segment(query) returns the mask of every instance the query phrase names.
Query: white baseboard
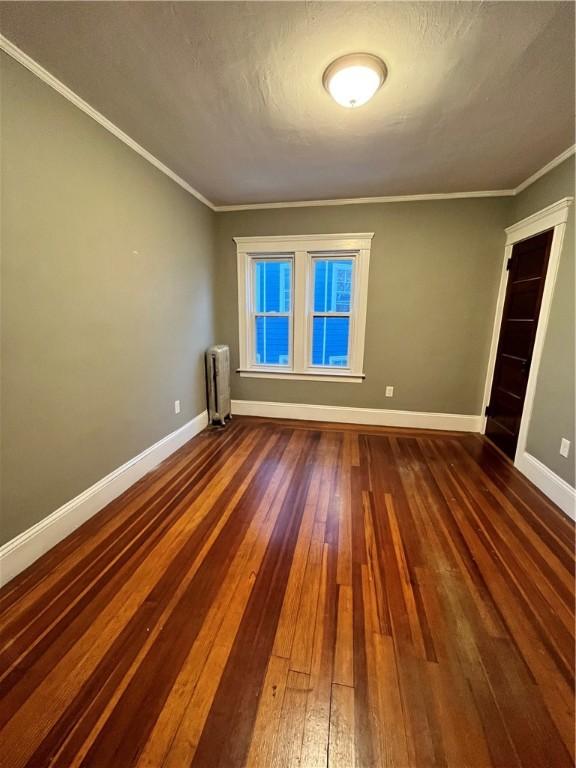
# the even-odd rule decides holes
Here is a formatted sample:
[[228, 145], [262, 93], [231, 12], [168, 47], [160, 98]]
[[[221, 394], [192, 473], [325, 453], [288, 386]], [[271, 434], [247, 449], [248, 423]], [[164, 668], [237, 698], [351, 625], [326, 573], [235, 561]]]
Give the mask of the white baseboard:
[[480, 432], [482, 419], [481, 415], [468, 415], [360, 408], [336, 406], [301, 404], [238, 400], [232, 400], [232, 413], [240, 415], [346, 423], [375, 426], [403, 427], [471, 432]]
[[515, 459], [515, 467], [523, 474], [572, 519], [576, 519], [576, 490], [539, 460], [530, 454], [525, 452]]
[[[374, 426], [382, 426], [461, 431], [483, 433], [485, 426], [485, 417], [481, 415], [466, 415], [347, 407], [258, 401], [232, 400], [232, 413], [236, 415], [334, 422]], [[576, 490], [529, 453], [525, 453], [515, 461], [516, 468], [521, 472], [569, 516], [576, 520]]]
[[183, 426], [160, 440], [103, 478], [36, 524], [5, 544], [0, 549], [0, 585], [5, 584], [127, 489], [171, 454], [204, 429], [208, 423], [207, 411], [204, 411]]

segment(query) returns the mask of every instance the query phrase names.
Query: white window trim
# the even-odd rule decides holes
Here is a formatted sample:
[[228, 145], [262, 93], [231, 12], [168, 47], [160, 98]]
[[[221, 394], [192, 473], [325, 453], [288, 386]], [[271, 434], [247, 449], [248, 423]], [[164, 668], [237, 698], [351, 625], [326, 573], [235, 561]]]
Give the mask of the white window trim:
[[[348, 234], [250, 237], [234, 237], [237, 247], [239, 331], [239, 345], [240, 365], [237, 372], [243, 377], [360, 383], [364, 380], [363, 366], [370, 252], [373, 233], [354, 233]], [[352, 255], [356, 260], [353, 280], [351, 324], [350, 329], [350, 365], [347, 369], [312, 367], [308, 358], [311, 347], [312, 322], [310, 277], [313, 258], [321, 255], [344, 257]], [[252, 307], [252, 262], [263, 257], [289, 257], [293, 259], [293, 326], [291, 334], [292, 367], [287, 368], [280, 366], [263, 366], [254, 364], [251, 315]]]

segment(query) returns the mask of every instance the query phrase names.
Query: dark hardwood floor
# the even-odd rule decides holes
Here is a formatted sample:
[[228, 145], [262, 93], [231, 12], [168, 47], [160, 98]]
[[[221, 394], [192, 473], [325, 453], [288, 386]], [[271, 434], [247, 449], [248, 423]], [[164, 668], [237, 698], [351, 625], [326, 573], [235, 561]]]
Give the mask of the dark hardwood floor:
[[411, 767], [419, 766], [560, 768], [573, 765], [574, 531], [571, 522], [516, 472], [488, 442], [476, 435], [243, 419], [201, 434], [2, 590], [0, 761], [3, 768], [54, 766], [204, 768], [252, 766]]

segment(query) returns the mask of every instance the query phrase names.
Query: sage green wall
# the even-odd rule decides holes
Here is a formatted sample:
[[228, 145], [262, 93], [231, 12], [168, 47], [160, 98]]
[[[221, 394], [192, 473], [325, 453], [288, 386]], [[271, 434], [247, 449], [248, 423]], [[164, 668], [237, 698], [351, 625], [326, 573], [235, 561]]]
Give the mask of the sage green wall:
[[[1, 55], [2, 136], [2, 480], [1, 541], [6, 541], [35, 523], [99, 479], [205, 409], [203, 350], [213, 339], [212, 280], [214, 214], [119, 140], [10, 58]], [[174, 399], [181, 399], [181, 414], [174, 415]]]
[[[575, 458], [576, 454], [575, 431], [575, 348], [576, 344], [575, 289], [575, 267], [574, 204], [570, 209], [545, 341], [537, 383], [533, 411], [528, 433], [527, 450], [571, 485], [575, 486]], [[573, 156], [529, 187], [515, 199], [509, 223], [513, 223], [561, 199], [575, 194], [575, 158]], [[568, 459], [558, 454], [562, 436], [571, 441], [571, 450]]]
[[[569, 160], [512, 200], [504, 198], [263, 210], [214, 214], [11, 58], [0, 53], [2, 172], [1, 300], [2, 343], [0, 542], [9, 540], [139, 452], [205, 409], [203, 350], [215, 340], [231, 344], [233, 367], [238, 365], [237, 291], [234, 236], [374, 231], [368, 304], [364, 384], [276, 381], [232, 378], [234, 398], [469, 414], [479, 414], [504, 241], [503, 227], [574, 191], [574, 160]], [[561, 436], [574, 440], [574, 212], [569, 220], [536, 393], [527, 449], [573, 485], [575, 463], [557, 453]], [[385, 384], [395, 385], [395, 398], [384, 398]], [[182, 413], [174, 415], [173, 400], [181, 399]]]
[[[218, 213], [216, 234], [217, 276], [217, 340], [231, 346], [233, 368], [238, 367], [237, 276], [234, 236], [353, 232], [375, 232], [371, 252], [365, 355], [365, 380], [363, 384], [250, 379], [232, 375], [232, 395], [237, 399], [320, 404], [466, 414], [480, 414], [488, 354], [504, 246], [504, 229], [510, 217], [508, 198], [472, 199], [258, 210]], [[385, 385], [395, 385], [394, 398], [384, 398]]]

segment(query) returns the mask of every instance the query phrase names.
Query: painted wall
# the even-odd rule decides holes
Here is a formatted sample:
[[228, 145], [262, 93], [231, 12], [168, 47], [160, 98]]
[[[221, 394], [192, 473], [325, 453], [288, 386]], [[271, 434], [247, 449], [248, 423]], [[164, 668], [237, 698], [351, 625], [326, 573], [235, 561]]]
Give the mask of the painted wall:
[[[575, 485], [575, 458], [576, 454], [575, 431], [575, 350], [576, 344], [575, 287], [576, 283], [575, 272], [574, 204], [570, 210], [541, 362], [527, 442], [527, 451], [538, 459], [573, 486]], [[515, 199], [508, 224], [511, 224], [565, 197], [575, 195], [575, 159], [574, 156], [530, 186]], [[572, 445], [569, 457], [565, 458], [558, 453], [562, 436], [569, 439]]]
[[[212, 278], [214, 214], [155, 168], [16, 62], [1, 54], [2, 132], [2, 498], [0, 542], [13, 537], [137, 454], [205, 409], [203, 351], [213, 340]], [[175, 399], [181, 400], [181, 414], [174, 415]]]
[[[370, 274], [365, 363], [366, 381], [362, 384], [232, 379], [233, 398], [468, 414], [479, 414], [506, 226], [574, 191], [574, 160], [569, 160], [512, 200], [501, 198], [232, 212], [216, 215], [10, 58], [1, 53], [2, 141], [2, 340], [0, 543], [17, 535], [118, 466], [201, 412], [205, 408], [203, 351], [214, 340], [231, 344], [233, 368], [238, 365], [237, 290], [234, 236], [375, 231]], [[561, 436], [574, 441], [574, 214], [572, 210], [567, 230], [528, 439], [528, 451], [574, 485], [574, 454], [566, 460], [557, 453]], [[386, 384], [395, 385], [395, 398], [384, 398]], [[181, 414], [174, 415], [174, 399], [181, 400]]]
[[[238, 367], [237, 273], [234, 236], [353, 232], [375, 232], [371, 254], [364, 370], [367, 378], [363, 384], [250, 379], [232, 375], [232, 394], [235, 399], [320, 404], [466, 414], [480, 414], [492, 323], [504, 245], [504, 228], [509, 218], [509, 198], [494, 198], [239, 211], [218, 214], [216, 241], [217, 275], [217, 342], [230, 344], [233, 370]], [[384, 398], [385, 385], [394, 385], [394, 398]]]

